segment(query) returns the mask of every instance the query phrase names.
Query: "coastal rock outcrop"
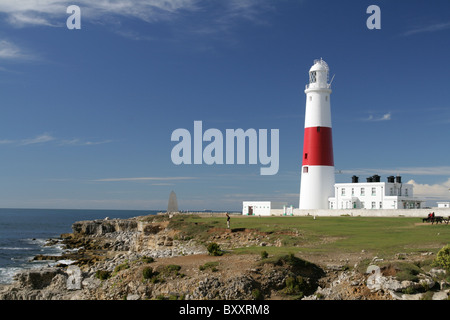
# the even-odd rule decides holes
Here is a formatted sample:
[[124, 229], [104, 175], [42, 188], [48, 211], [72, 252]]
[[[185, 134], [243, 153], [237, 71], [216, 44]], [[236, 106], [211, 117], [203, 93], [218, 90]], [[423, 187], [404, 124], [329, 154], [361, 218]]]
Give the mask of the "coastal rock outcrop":
[[[65, 253], [58, 258], [41, 256], [36, 258], [48, 260], [55, 266], [38, 269], [30, 269], [18, 273], [13, 284], [0, 287], [0, 300], [116, 300], [173, 299], [200, 300], [204, 299], [237, 300], [266, 299], [345, 300], [369, 300], [420, 299], [424, 296], [412, 291], [440, 286], [433, 294], [432, 299], [447, 299], [449, 285], [445, 279], [445, 270], [433, 269], [428, 273], [419, 275], [417, 281], [400, 281], [393, 275], [387, 275], [377, 265], [370, 265], [365, 272], [358, 272], [356, 267], [350, 270], [343, 265], [334, 263], [321, 267], [292, 255], [263, 257], [253, 254], [224, 254], [220, 256], [209, 255], [206, 246], [207, 241], [217, 242], [225, 252], [235, 247], [255, 246], [260, 247], [277, 246], [277, 239], [270, 239], [267, 234], [255, 230], [214, 228], [203, 233], [210, 238], [197, 238], [195, 230], [190, 235], [179, 231], [169, 215], [160, 215], [127, 219], [84, 221], [73, 223], [73, 233], [64, 235], [52, 243], [65, 246]], [[201, 228], [200, 224], [193, 223], [193, 228]]]

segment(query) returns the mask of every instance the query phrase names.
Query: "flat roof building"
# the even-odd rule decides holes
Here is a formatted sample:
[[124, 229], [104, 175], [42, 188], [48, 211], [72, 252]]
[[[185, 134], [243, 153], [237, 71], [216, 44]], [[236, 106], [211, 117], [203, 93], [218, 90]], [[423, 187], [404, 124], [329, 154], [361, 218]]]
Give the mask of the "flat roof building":
[[243, 205], [242, 214], [245, 215], [269, 216], [273, 214], [275, 209], [277, 211], [284, 210], [282, 211], [286, 216], [286, 214], [293, 215], [293, 206], [289, 206], [285, 203], [280, 202], [264, 201], [243, 201]]

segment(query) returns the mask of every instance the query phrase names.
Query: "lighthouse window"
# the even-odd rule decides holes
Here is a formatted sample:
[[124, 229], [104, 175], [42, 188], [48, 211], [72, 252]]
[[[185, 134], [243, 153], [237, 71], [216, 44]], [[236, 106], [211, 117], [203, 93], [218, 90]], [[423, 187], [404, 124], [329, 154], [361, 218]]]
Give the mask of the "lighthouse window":
[[325, 96], [325, 100], [328, 101], [328, 96]]
[[306, 160], [308, 158], [308, 154], [306, 153], [305, 152], [304, 159]]
[[303, 173], [308, 173], [308, 167], [304, 167], [303, 169]]
[[316, 72], [314, 71], [312, 72], [310, 72], [310, 83], [315, 83], [316, 81]]

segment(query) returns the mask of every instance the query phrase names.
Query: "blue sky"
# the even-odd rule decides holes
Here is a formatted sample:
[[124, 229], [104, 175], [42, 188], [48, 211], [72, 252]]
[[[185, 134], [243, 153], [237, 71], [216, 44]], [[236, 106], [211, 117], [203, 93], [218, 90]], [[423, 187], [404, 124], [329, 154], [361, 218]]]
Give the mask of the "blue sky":
[[[18, 1], [0, 0], [0, 207], [49, 208], [166, 209], [170, 191], [175, 190], [181, 210], [240, 210], [243, 200], [273, 200], [298, 205], [305, 99], [304, 89], [313, 60], [321, 57], [329, 64], [331, 75], [335, 75], [331, 99], [335, 166], [337, 182], [347, 182], [354, 173], [362, 179], [377, 173], [383, 177], [400, 174], [405, 182], [413, 180], [415, 195], [432, 201], [449, 199], [450, 177], [450, 89], [450, 3], [445, 0], [419, 1], [244, 0], [216, 1], [195, 0], [77, 1]], [[178, 128], [187, 128], [192, 134], [194, 120], [201, 120], [205, 129], [280, 129], [280, 168], [275, 176], [260, 176], [260, 165], [174, 165], [171, 160], [171, 133]], [[81, 8], [81, 30], [68, 30], [66, 8], [73, 3]], [[373, 3], [381, 8], [381, 30], [368, 30], [366, 8]]]

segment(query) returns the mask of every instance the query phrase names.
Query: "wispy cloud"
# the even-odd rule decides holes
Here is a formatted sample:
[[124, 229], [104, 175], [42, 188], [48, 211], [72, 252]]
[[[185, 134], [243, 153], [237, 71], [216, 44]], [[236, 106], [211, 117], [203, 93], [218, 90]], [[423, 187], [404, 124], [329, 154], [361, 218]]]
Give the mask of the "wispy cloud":
[[51, 142], [53, 142], [60, 146], [91, 146], [103, 144], [110, 143], [114, 142], [114, 140], [101, 140], [97, 141], [83, 140], [78, 138], [70, 139], [59, 139], [48, 133], [44, 133], [34, 137], [18, 140], [4, 139], [0, 139], [0, 145], [6, 145], [8, 144], [25, 146], [28, 145], [45, 144]]
[[60, 145], [67, 145], [82, 146], [97, 145], [109, 143], [113, 142], [113, 140], [92, 141], [84, 141], [80, 139], [76, 138], [69, 140], [62, 140], [60, 143]]
[[[83, 19], [96, 20], [106, 16], [118, 16], [134, 18], [149, 22], [153, 22], [168, 19], [178, 12], [195, 10], [198, 0], [124, 0], [120, 1], [114, 0], [100, 0], [96, 1], [86, 0], [79, 0], [75, 2], [81, 9]], [[67, 17], [66, 9], [70, 5], [74, 4], [73, 1], [57, 0], [42, 0], [38, 1], [28, 0], [2, 0], [0, 3], [0, 12], [7, 14], [7, 22], [16, 27], [39, 26], [65, 26], [65, 20], [61, 17]]]
[[189, 180], [198, 179], [194, 177], [130, 177], [128, 178], [109, 178], [92, 180], [90, 181], [101, 182], [130, 182], [149, 181], [170, 181]]
[[404, 36], [408, 36], [421, 33], [425, 33], [436, 32], [445, 30], [450, 29], [450, 22], [447, 22], [443, 23], [436, 23], [425, 26], [418, 27], [410, 30], [403, 33]]
[[[144, 36], [128, 30], [121, 23], [123, 18], [130, 18], [148, 23], [176, 21], [180, 18], [183, 24], [182, 32], [190, 32], [200, 34], [210, 34], [231, 29], [237, 21], [250, 21], [255, 24], [267, 24], [266, 20], [260, 17], [265, 11], [273, 9], [273, 0], [230, 0], [222, 1], [190, 0], [97, 0], [78, 0], [75, 4], [80, 6], [82, 21], [103, 24], [107, 21], [119, 22], [121, 28], [118, 32], [115, 23], [107, 23], [119, 34], [135, 40], [147, 40], [152, 38], [147, 35]], [[5, 14], [7, 24], [19, 28], [40, 26], [65, 27], [65, 21], [68, 16], [66, 10], [68, 6], [74, 4], [73, 1], [63, 0], [42, 0], [38, 1], [28, 0], [0, 0], [0, 13]]]
[[438, 166], [434, 167], [403, 167], [382, 169], [370, 168], [363, 168], [348, 170], [341, 170], [342, 173], [347, 174], [365, 174], [372, 175], [376, 173], [381, 174], [386, 174], [391, 175], [396, 174], [413, 175], [436, 176], [450, 176], [450, 166]]
[[388, 121], [392, 119], [391, 117], [391, 113], [390, 112], [385, 114], [376, 116], [372, 115], [372, 114], [367, 117], [368, 118], [362, 119], [365, 121], [375, 121], [373, 122], [380, 121]]
[[16, 142], [14, 140], [2, 139], [0, 141], [0, 145], [5, 144], [11, 144]]
[[57, 138], [55, 138], [49, 134], [45, 133], [30, 139], [26, 139], [22, 140], [20, 144], [22, 145], [39, 144], [49, 142], [54, 140]]
[[5, 60], [28, 60], [33, 58], [33, 54], [27, 53], [21, 48], [17, 45], [7, 40], [0, 40], [0, 59]]

